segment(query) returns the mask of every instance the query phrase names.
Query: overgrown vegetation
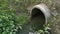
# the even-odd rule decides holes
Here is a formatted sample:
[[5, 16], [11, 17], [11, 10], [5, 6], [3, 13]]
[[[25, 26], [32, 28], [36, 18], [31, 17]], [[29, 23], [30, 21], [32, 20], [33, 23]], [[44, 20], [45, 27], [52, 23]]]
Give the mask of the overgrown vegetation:
[[[0, 34], [16, 34], [17, 31], [18, 31], [18, 29], [22, 29], [23, 30], [21, 25], [27, 24], [29, 22], [29, 13], [27, 12], [27, 8], [28, 6], [33, 4], [35, 5], [40, 3], [42, 2], [47, 4], [48, 3], [48, 4], [51, 4], [49, 5], [50, 6], [49, 8], [51, 8], [52, 10], [51, 5], [54, 3], [51, 1], [50, 0], [46, 0], [44, 1], [44, 0], [27, 0], [25, 1], [25, 0], [0, 0]], [[37, 31], [37, 34], [45, 34], [45, 33], [50, 34], [50, 32], [48, 30], [49, 29], [49, 26], [48, 25], [47, 26], [45, 26], [45, 28], [42, 30]], [[54, 21], [59, 21], [56, 19], [56, 17], [53, 18], [55, 19], [52, 23], [53, 23]], [[53, 7], [53, 9], [55, 8]], [[46, 2], [47, 1], [47, 2]], [[54, 6], [54, 5], [53, 5]]]
[[22, 27], [20, 26], [18, 20], [17, 22], [17, 18], [14, 14], [14, 10], [15, 11], [9, 4], [8, 0], [0, 0], [0, 34], [16, 34], [16, 31], [19, 30], [17, 29]]

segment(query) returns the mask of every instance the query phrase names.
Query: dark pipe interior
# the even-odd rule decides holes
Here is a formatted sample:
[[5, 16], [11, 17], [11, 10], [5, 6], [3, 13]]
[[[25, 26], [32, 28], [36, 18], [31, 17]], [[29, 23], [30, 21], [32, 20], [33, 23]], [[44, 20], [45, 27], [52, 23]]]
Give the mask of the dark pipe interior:
[[34, 30], [38, 30], [43, 28], [43, 26], [45, 23], [45, 17], [41, 10], [40, 10], [36, 8], [35, 7], [32, 11], [31, 16], [31, 23], [34, 25], [32, 25]]

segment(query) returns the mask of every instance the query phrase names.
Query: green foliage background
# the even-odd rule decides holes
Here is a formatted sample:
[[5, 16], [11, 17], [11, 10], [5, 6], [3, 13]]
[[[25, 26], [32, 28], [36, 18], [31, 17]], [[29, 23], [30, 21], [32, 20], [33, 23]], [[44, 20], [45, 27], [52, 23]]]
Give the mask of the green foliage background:
[[[19, 30], [17, 29], [22, 29], [21, 25], [27, 22], [28, 20], [28, 15], [26, 13], [22, 14], [20, 15], [22, 16], [16, 16], [18, 15], [14, 12], [21, 6], [19, 5], [18, 4], [18, 0], [0, 0], [0, 34], [17, 34], [15, 33]], [[19, 8], [18, 12], [20, 10]]]
[[[30, 6], [33, 6], [37, 4], [44, 3], [51, 9], [51, 11], [56, 12], [57, 10], [58, 14], [59, 14], [59, 12], [60, 10], [59, 10], [60, 8], [56, 4], [58, 4], [59, 5], [59, 3], [57, 3], [56, 1], [59, 1], [59, 0], [0, 0], [0, 34], [16, 34], [16, 33], [18, 29], [22, 29], [21, 25], [23, 25], [29, 22], [29, 10], [26, 9]], [[51, 26], [52, 26], [52, 30], [54, 30], [54, 33], [57, 32], [59, 29], [58, 29], [59, 28], [59, 25], [60, 23], [59, 23], [59, 20], [60, 20], [59, 16], [60, 17], [60, 15], [57, 15], [58, 17], [54, 17], [52, 21], [52, 25]], [[39, 30], [39, 33], [40, 33], [40, 31], [42, 31], [42, 30]], [[56, 14], [55, 15], [56, 15]], [[55, 26], [54, 26], [55, 25]], [[44, 32], [44, 31], [43, 31]], [[58, 33], [59, 34], [59, 33]]]

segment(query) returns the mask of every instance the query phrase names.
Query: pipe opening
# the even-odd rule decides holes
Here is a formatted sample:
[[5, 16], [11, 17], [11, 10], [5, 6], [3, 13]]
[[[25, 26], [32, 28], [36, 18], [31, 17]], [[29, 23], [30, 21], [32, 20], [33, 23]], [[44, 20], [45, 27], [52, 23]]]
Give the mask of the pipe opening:
[[[33, 23], [34, 30], [37, 30], [42, 29], [44, 24], [45, 24], [45, 16], [41, 10], [36, 8], [34, 8], [31, 13], [31, 23]], [[37, 29], [35, 29], [35, 28], [36, 28]]]

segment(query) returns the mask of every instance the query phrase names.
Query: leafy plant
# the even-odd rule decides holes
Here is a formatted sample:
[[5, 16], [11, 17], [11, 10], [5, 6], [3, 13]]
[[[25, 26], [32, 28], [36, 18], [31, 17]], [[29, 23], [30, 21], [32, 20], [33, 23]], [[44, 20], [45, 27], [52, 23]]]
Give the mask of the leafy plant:
[[52, 33], [47, 30], [50, 30], [49, 25], [48, 23], [47, 27], [46, 25], [43, 30], [39, 30], [38, 29], [37, 34], [50, 34]]
[[10, 5], [9, 4], [8, 0], [0, 0], [0, 34], [16, 34], [16, 33], [18, 29], [22, 29], [21, 25], [19, 25], [19, 21], [18, 23], [17, 18], [14, 13], [15, 9]]

